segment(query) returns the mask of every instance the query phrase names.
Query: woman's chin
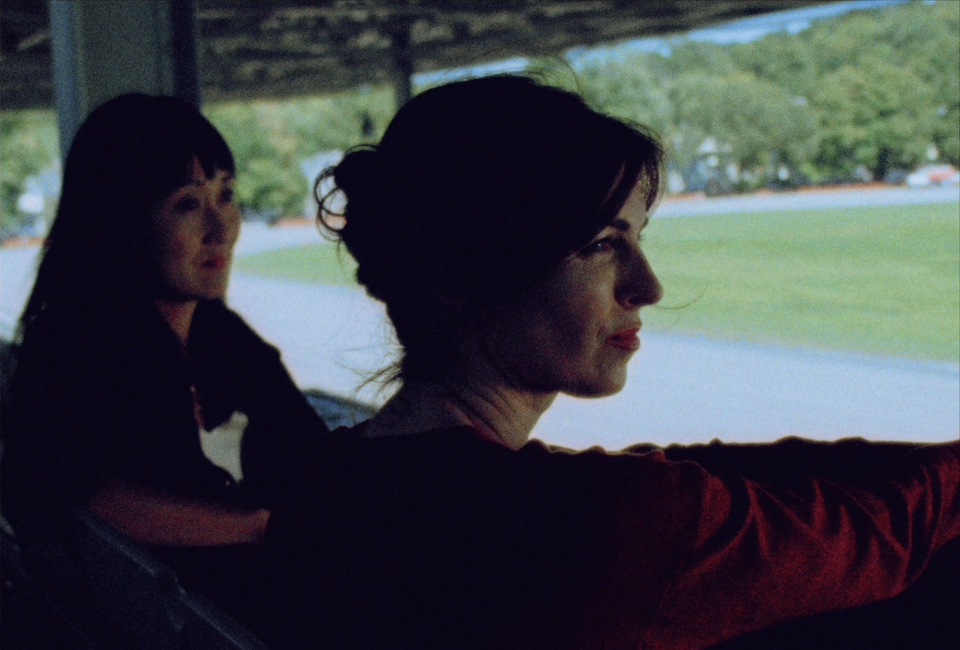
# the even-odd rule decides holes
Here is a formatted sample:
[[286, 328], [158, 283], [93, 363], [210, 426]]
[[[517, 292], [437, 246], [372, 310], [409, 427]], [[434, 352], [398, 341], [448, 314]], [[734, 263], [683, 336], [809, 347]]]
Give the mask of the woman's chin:
[[620, 373], [615, 373], [614, 375], [597, 378], [592, 381], [582, 382], [572, 389], [563, 392], [569, 395], [580, 398], [598, 398], [610, 396], [619, 392], [624, 388], [626, 381], [626, 371]]
[[221, 299], [226, 296], [228, 285], [228, 278], [224, 278], [218, 280], [206, 283], [201, 287], [199, 287], [197, 292], [199, 297], [206, 300]]

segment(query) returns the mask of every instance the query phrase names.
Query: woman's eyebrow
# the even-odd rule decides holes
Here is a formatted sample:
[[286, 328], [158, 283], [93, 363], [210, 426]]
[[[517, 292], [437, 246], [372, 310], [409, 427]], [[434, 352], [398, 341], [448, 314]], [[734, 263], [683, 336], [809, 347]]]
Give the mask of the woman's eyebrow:
[[[215, 175], [214, 177], [198, 177], [193, 179], [178, 189], [188, 188], [192, 186], [201, 187], [210, 182], [217, 179]], [[219, 177], [222, 182], [233, 181], [236, 176], [232, 173], [226, 172], [224, 175]]]
[[[622, 218], [616, 218], [607, 225], [625, 233], [631, 229], [631, 224]], [[650, 218], [649, 214], [647, 214], [642, 225], [640, 227], [640, 231], [649, 224]]]
[[631, 227], [629, 222], [621, 218], [614, 218], [609, 224], [609, 226], [621, 231], [628, 231]]

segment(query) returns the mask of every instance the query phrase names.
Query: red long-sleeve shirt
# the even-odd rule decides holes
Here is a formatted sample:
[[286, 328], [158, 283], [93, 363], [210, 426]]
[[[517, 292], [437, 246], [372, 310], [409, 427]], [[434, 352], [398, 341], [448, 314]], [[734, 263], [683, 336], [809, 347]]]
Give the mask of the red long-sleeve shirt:
[[705, 473], [702, 494], [702, 512], [696, 534], [680, 568], [663, 595], [658, 613], [646, 636], [647, 648], [697, 648], [786, 619], [880, 600], [898, 594], [919, 576], [933, 552], [957, 534], [957, 443], [909, 452], [914, 458], [882, 473], [839, 478], [811, 477], [788, 488], [732, 477], [719, 478]]
[[932, 552], [958, 533], [958, 443], [917, 448], [856, 442], [832, 446], [794, 441], [779, 446], [711, 447], [611, 453], [596, 449], [578, 453], [554, 450], [534, 441], [516, 452], [481, 440], [467, 428], [411, 436], [364, 439], [355, 431], [337, 431], [308, 459], [287, 506], [274, 509], [264, 548], [270, 560], [257, 632], [276, 647], [363, 647], [700, 648], [789, 618], [878, 600], [898, 593], [922, 572]]

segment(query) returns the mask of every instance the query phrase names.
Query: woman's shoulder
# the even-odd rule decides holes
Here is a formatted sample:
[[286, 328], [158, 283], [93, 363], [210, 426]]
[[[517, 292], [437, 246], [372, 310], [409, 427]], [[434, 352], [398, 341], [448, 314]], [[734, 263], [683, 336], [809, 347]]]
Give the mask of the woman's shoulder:
[[581, 450], [550, 444], [534, 437], [516, 451], [488, 439], [470, 426], [449, 426], [412, 434], [368, 436], [370, 420], [351, 426], [341, 426], [325, 436], [323, 450], [340, 449], [352, 453], [389, 456], [395, 458], [408, 456], [431, 461], [451, 460], [462, 455], [471, 458], [487, 458], [500, 463], [515, 465], [543, 464], [549, 466], [602, 466], [640, 464], [669, 464], [662, 448], [654, 445], [639, 445], [618, 451], [612, 451], [596, 446]]
[[644, 452], [609, 452], [598, 447], [581, 451], [552, 447], [539, 440], [532, 440], [516, 451], [484, 438], [469, 426], [453, 426], [415, 434], [372, 437], [365, 436], [367, 425], [363, 423], [351, 428], [342, 427], [327, 434], [313, 450], [315, 457], [303, 459], [307, 481], [321, 481], [328, 491], [337, 485], [347, 486], [356, 483], [382, 482], [384, 490], [415, 475], [426, 492], [465, 489], [482, 485], [498, 485], [497, 490], [562, 499], [576, 494], [602, 499], [629, 491], [637, 496], [672, 489], [684, 481], [699, 484], [701, 470], [668, 462], [661, 451]]

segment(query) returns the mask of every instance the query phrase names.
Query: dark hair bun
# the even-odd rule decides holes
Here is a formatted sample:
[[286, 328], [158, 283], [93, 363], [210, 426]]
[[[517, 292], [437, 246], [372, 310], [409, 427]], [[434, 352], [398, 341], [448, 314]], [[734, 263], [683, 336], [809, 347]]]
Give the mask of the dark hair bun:
[[[375, 146], [365, 145], [348, 150], [337, 165], [325, 171], [317, 181], [318, 200], [321, 206], [320, 220], [327, 229], [335, 233], [358, 262], [357, 281], [367, 289], [370, 295], [387, 303], [393, 299], [391, 290], [395, 284], [388, 281], [389, 273], [385, 275], [379, 271], [392, 269], [396, 263], [397, 252], [392, 244], [397, 240], [393, 229], [402, 223], [390, 217], [384, 207], [390, 204], [389, 180], [381, 155]], [[334, 187], [321, 196], [321, 186], [330, 178]], [[337, 203], [345, 199], [345, 208], [339, 209]]]
[[337, 188], [345, 194], [348, 201], [357, 201], [364, 202], [370, 200], [377, 191], [378, 180], [381, 175], [380, 157], [374, 147], [363, 147], [348, 150], [339, 164], [334, 167], [332, 176]]

